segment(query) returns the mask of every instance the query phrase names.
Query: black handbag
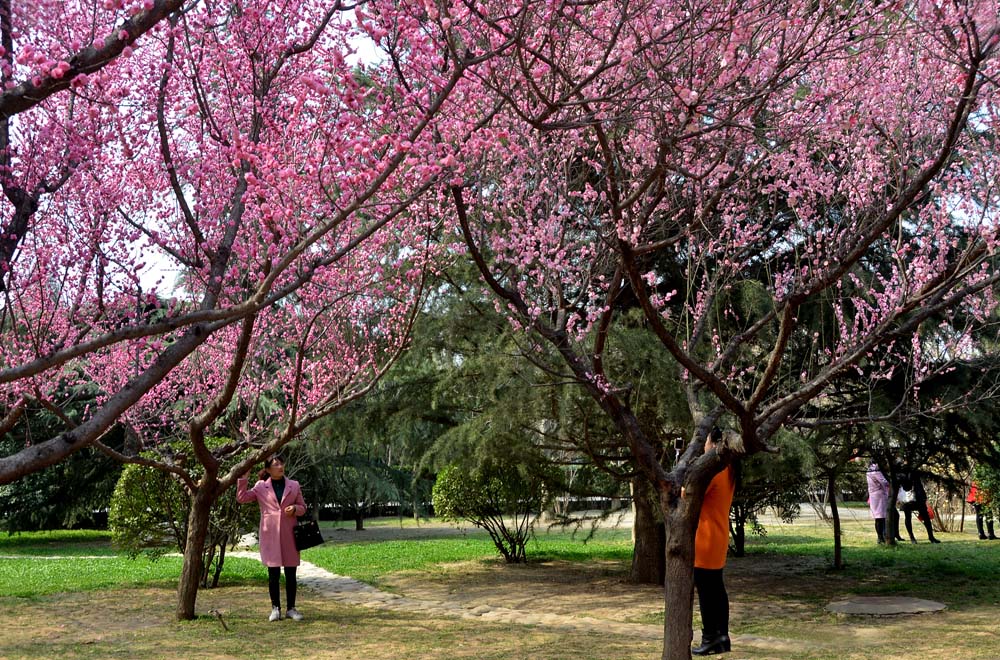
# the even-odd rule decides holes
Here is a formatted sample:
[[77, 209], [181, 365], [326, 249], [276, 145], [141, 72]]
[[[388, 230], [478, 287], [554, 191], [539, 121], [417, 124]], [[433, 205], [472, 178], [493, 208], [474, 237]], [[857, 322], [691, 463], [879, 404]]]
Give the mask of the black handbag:
[[325, 542], [324, 541], [317, 522], [310, 518], [298, 518], [297, 524], [293, 528], [293, 534], [296, 548], [300, 551], [317, 546]]

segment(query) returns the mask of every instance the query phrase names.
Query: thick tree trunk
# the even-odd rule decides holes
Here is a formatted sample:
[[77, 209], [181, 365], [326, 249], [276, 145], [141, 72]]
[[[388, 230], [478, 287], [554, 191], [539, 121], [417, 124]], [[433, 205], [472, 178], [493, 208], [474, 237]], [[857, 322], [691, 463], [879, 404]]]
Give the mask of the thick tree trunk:
[[696, 504], [691, 497], [677, 501], [672, 509], [661, 496], [661, 507], [665, 513], [666, 529], [666, 574], [664, 596], [665, 611], [664, 620], [664, 642], [662, 660], [690, 660], [691, 656], [694, 581], [693, 577], [694, 539], [700, 502]]
[[833, 521], [834, 547], [834, 569], [843, 569], [842, 548], [841, 524], [836, 496], [836, 475], [832, 473], [828, 475], [828, 498], [831, 508], [831, 514]]
[[364, 531], [364, 515], [363, 511], [358, 507], [355, 511], [355, 515], [356, 531]]
[[209, 516], [214, 499], [212, 488], [205, 484], [201, 484], [191, 499], [191, 510], [189, 515], [187, 536], [183, 559], [183, 566], [178, 589], [178, 600], [176, 614], [178, 620], [190, 620], [195, 618], [195, 604], [203, 573], [203, 551], [209, 525]]
[[631, 481], [633, 500], [633, 540], [634, 544], [632, 564], [629, 578], [631, 582], [642, 584], [654, 584], [663, 585], [665, 576], [665, 562], [666, 532], [664, 524], [657, 518], [651, 485], [644, 476], [636, 476]]

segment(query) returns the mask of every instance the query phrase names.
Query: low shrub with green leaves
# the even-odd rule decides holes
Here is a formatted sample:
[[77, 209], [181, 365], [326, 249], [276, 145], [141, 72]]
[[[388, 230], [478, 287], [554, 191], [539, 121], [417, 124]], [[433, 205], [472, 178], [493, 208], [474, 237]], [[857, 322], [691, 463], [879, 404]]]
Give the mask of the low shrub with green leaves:
[[[113, 494], [109, 514], [109, 526], [113, 544], [135, 559], [142, 552], [153, 560], [172, 550], [183, 553], [186, 546], [191, 502], [185, 485], [169, 473], [143, 466], [133, 464], [127, 466], [120, 477]], [[221, 496], [212, 508], [203, 559], [202, 587], [217, 587], [224, 563], [226, 548], [234, 545], [242, 535], [254, 528], [257, 512], [255, 507], [243, 507], [236, 502], [235, 495]], [[227, 438], [208, 438], [209, 447], [220, 446], [229, 442]], [[190, 449], [185, 441], [178, 441], [174, 447], [175, 454]], [[226, 469], [229, 463], [235, 464], [241, 457], [233, 456], [221, 468]]]
[[543, 480], [522, 466], [496, 461], [489, 461], [471, 470], [455, 465], [448, 466], [439, 473], [432, 492], [432, 500], [436, 514], [445, 519], [457, 521], [464, 520], [486, 530], [500, 553], [508, 563], [526, 563], [526, 545], [531, 533], [531, 522], [538, 514], [544, 502]]

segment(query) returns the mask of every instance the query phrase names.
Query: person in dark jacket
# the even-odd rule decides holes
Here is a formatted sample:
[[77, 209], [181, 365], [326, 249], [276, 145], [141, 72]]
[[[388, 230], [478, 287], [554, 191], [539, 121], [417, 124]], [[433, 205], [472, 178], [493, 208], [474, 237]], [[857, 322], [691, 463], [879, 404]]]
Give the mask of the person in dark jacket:
[[941, 543], [935, 538], [931, 523], [931, 516], [927, 503], [927, 496], [918, 473], [916, 469], [910, 468], [904, 470], [899, 477], [900, 490], [897, 496], [898, 502], [902, 502], [901, 508], [905, 517], [905, 527], [912, 544], [917, 542], [912, 529], [911, 514], [916, 513], [918, 518], [923, 524], [927, 532], [929, 543]]

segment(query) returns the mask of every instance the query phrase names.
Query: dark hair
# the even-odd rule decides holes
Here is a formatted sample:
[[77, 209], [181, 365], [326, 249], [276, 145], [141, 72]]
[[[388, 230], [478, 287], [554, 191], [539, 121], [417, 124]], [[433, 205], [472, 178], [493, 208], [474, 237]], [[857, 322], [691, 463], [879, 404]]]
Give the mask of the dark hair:
[[713, 427], [708, 435], [708, 439], [712, 441], [713, 443], [718, 444], [722, 441], [722, 430], [717, 426], [713, 426]]
[[283, 456], [276, 454], [269, 457], [264, 460], [264, 468], [258, 473], [258, 480], [263, 480], [270, 477], [267, 471], [267, 468], [271, 467], [275, 461], [281, 462], [283, 465], [285, 462]]

